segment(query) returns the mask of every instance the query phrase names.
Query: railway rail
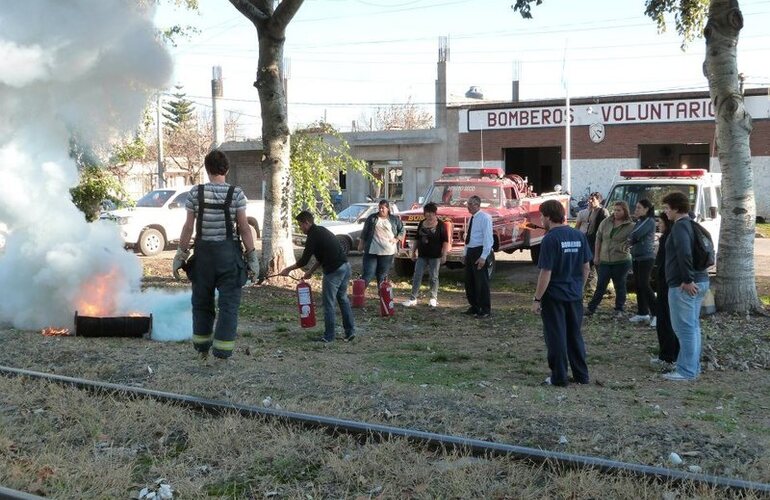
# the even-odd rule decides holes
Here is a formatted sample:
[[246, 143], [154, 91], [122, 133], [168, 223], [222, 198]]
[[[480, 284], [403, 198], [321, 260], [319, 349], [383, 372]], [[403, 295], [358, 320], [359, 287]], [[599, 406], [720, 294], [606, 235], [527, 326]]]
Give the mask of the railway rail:
[[[591, 469], [610, 474], [621, 474], [676, 485], [689, 483], [770, 497], [770, 484], [714, 475], [686, 472], [660, 467], [616, 461], [610, 459], [513, 445], [384, 425], [274, 409], [129, 386], [45, 373], [4, 366], [0, 366], [0, 374], [9, 377], [24, 377], [72, 387], [100, 394], [137, 397], [173, 404], [213, 414], [235, 413], [245, 417], [276, 420], [310, 429], [319, 429], [334, 433], [343, 433], [377, 439], [401, 438], [433, 447], [461, 451], [477, 456], [504, 456], [535, 463], [547, 462], [558, 467], [574, 469]], [[35, 498], [22, 496], [9, 498]]]

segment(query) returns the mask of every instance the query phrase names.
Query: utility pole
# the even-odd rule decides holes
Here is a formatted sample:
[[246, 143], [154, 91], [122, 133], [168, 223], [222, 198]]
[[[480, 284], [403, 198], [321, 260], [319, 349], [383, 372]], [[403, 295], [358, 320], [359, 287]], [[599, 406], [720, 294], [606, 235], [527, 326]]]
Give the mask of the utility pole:
[[157, 95], [157, 117], [156, 115], [157, 133], [158, 150], [157, 161], [157, 171], [158, 181], [157, 188], [165, 188], [164, 175], [164, 163], [163, 140], [162, 108], [162, 96], [160, 92]]

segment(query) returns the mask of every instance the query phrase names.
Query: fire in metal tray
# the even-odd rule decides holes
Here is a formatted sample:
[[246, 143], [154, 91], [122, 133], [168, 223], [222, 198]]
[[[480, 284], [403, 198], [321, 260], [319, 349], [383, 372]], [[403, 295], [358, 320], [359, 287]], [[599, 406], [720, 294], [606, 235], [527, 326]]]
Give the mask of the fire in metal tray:
[[90, 337], [141, 337], [152, 332], [152, 315], [146, 316], [135, 315], [108, 317], [80, 316], [76, 311], [75, 316], [75, 333], [77, 336]]

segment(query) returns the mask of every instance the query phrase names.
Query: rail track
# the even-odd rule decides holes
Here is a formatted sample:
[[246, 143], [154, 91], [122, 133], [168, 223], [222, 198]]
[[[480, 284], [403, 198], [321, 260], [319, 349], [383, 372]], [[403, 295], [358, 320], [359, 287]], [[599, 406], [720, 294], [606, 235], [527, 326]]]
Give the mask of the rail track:
[[[611, 460], [605, 458], [573, 454], [422, 431], [371, 423], [273, 409], [123, 385], [45, 373], [4, 366], [0, 366], [0, 374], [9, 377], [24, 377], [72, 387], [95, 393], [148, 399], [177, 405], [213, 414], [235, 413], [245, 417], [278, 420], [292, 425], [334, 433], [342, 433], [380, 440], [399, 438], [437, 448], [455, 450], [478, 456], [504, 456], [534, 463], [549, 463], [561, 468], [576, 469], [593, 469], [604, 473], [624, 475], [676, 485], [689, 483], [745, 493], [751, 493], [770, 498], [770, 483], [756, 482], [727, 477], [679, 471], [666, 468]], [[23, 496], [7, 496], [13, 491], [0, 489], [0, 498], [39, 498], [28, 494], [18, 493]]]

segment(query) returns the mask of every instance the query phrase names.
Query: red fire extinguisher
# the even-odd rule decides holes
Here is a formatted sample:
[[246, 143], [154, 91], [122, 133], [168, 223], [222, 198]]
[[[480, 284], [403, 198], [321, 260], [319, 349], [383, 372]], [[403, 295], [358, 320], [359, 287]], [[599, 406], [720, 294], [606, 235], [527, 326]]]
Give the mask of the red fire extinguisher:
[[352, 297], [351, 304], [353, 308], [363, 308], [365, 304], [365, 292], [366, 284], [364, 280], [360, 277], [352, 281]]
[[302, 328], [308, 328], [316, 326], [316, 319], [311, 287], [308, 283], [301, 279], [296, 288], [297, 300], [300, 319], [300, 324]]
[[394, 315], [395, 311], [393, 296], [392, 284], [386, 277], [379, 287], [380, 311], [381, 316], [385, 317]]

